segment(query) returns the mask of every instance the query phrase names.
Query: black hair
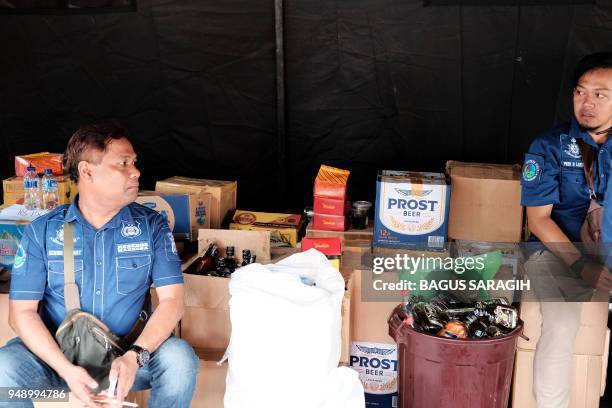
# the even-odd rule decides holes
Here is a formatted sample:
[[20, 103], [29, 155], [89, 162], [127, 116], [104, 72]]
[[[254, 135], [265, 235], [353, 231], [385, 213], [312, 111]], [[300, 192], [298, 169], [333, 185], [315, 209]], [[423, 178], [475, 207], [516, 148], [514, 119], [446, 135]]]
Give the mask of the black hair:
[[108, 145], [111, 141], [123, 138], [127, 138], [127, 130], [120, 124], [114, 120], [82, 125], [72, 136], [69, 141], [63, 157], [63, 166], [68, 172], [71, 179], [78, 183], [79, 175], [78, 164], [90, 150], [105, 152]]
[[584, 56], [577, 64], [574, 71], [573, 80], [572, 84], [574, 88], [577, 86], [580, 79], [585, 73], [598, 69], [612, 69], [612, 52], [599, 52]]

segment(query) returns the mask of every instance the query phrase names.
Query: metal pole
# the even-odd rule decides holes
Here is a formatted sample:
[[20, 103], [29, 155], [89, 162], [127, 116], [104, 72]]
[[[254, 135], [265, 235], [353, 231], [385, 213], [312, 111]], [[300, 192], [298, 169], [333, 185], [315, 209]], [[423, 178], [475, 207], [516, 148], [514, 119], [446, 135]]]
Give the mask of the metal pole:
[[278, 181], [277, 191], [279, 199], [279, 206], [286, 207], [286, 181], [287, 177], [286, 154], [285, 103], [286, 99], [285, 90], [284, 41], [284, 7], [283, 0], [275, 0], [275, 20], [276, 66], [276, 101], [277, 149]]

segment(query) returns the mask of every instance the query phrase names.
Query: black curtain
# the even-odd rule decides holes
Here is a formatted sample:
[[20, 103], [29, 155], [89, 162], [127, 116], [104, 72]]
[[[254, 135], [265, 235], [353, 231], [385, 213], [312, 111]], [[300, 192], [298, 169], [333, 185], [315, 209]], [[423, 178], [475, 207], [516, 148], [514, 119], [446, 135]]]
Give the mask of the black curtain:
[[[276, 73], [273, 1], [139, 0], [137, 11], [113, 13], [0, 14], [0, 178], [13, 175], [13, 155], [41, 151], [62, 152], [69, 137], [80, 124], [104, 118], [117, 118], [127, 125], [139, 156], [143, 187], [152, 188], [155, 180], [173, 175], [239, 180], [239, 208], [272, 211], [299, 210], [311, 202], [313, 180], [321, 163], [351, 169], [350, 194], [353, 199], [374, 199], [377, 169], [442, 171], [447, 159], [511, 164], [520, 162], [530, 142], [538, 133], [572, 116], [569, 79], [575, 62], [586, 53], [612, 49], [612, 0], [573, 5], [553, 1], [519, 5], [509, 0], [494, 6], [464, 5], [426, 6], [423, 0], [285, 0], [286, 142], [287, 169], [280, 169], [276, 122]], [[286, 195], [279, 192], [278, 176], [285, 177]]]

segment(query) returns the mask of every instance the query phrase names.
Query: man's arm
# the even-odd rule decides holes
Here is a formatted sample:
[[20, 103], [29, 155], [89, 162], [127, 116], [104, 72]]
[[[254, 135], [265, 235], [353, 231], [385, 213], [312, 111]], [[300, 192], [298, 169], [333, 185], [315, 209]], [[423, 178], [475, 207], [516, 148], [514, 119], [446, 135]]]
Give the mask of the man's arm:
[[[184, 312], [184, 291], [183, 284], [174, 284], [156, 288], [159, 301], [158, 305], [148, 321], [143, 331], [134, 344], [146, 349], [151, 353], [157, 349], [171, 334], [182, 317]], [[117, 387], [117, 398], [121, 403], [132, 387], [138, 367], [137, 357], [136, 353], [132, 351], [128, 351], [124, 356], [116, 359], [113, 363], [109, 377], [111, 381], [118, 378]]]
[[143, 331], [134, 344], [144, 348], [152, 353], [169, 337], [184, 314], [184, 289], [183, 284], [175, 284], [156, 288], [159, 303], [154, 312], [148, 321]]
[[90, 388], [95, 389], [98, 385], [89, 375], [85, 369], [72, 364], [67, 360], [37, 312], [39, 300], [10, 300], [9, 305], [9, 325], [29, 349], [33, 353], [55, 370], [66, 382], [73, 393], [84, 403], [91, 407], [102, 407], [91, 400], [92, 394]]
[[574, 245], [551, 217], [553, 204], [539, 206], [528, 206], [526, 209], [529, 228], [532, 233], [552, 252], [560, 258], [569, 266], [571, 265], [582, 256], [581, 252]]
[[[527, 215], [530, 231], [537, 236], [540, 240], [549, 250], [560, 258], [569, 266], [582, 257], [581, 253], [563, 232], [551, 217], [552, 203], [550, 205], [527, 207]], [[607, 267], [591, 262], [587, 262], [581, 272], [582, 278], [591, 286], [603, 292], [604, 298], [612, 289], [612, 275]]]

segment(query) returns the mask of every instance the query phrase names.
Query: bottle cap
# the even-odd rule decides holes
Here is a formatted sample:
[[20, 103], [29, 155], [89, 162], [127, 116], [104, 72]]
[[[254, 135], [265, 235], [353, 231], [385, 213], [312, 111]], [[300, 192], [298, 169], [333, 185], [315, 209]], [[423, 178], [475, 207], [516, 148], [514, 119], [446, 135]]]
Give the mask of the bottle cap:
[[27, 171], [29, 172], [30, 171], [35, 171], [36, 169], [34, 166], [30, 165], [27, 167]]
[[52, 174], [52, 169], [48, 168], [44, 170], [44, 174], [49, 175], [47, 174]]

